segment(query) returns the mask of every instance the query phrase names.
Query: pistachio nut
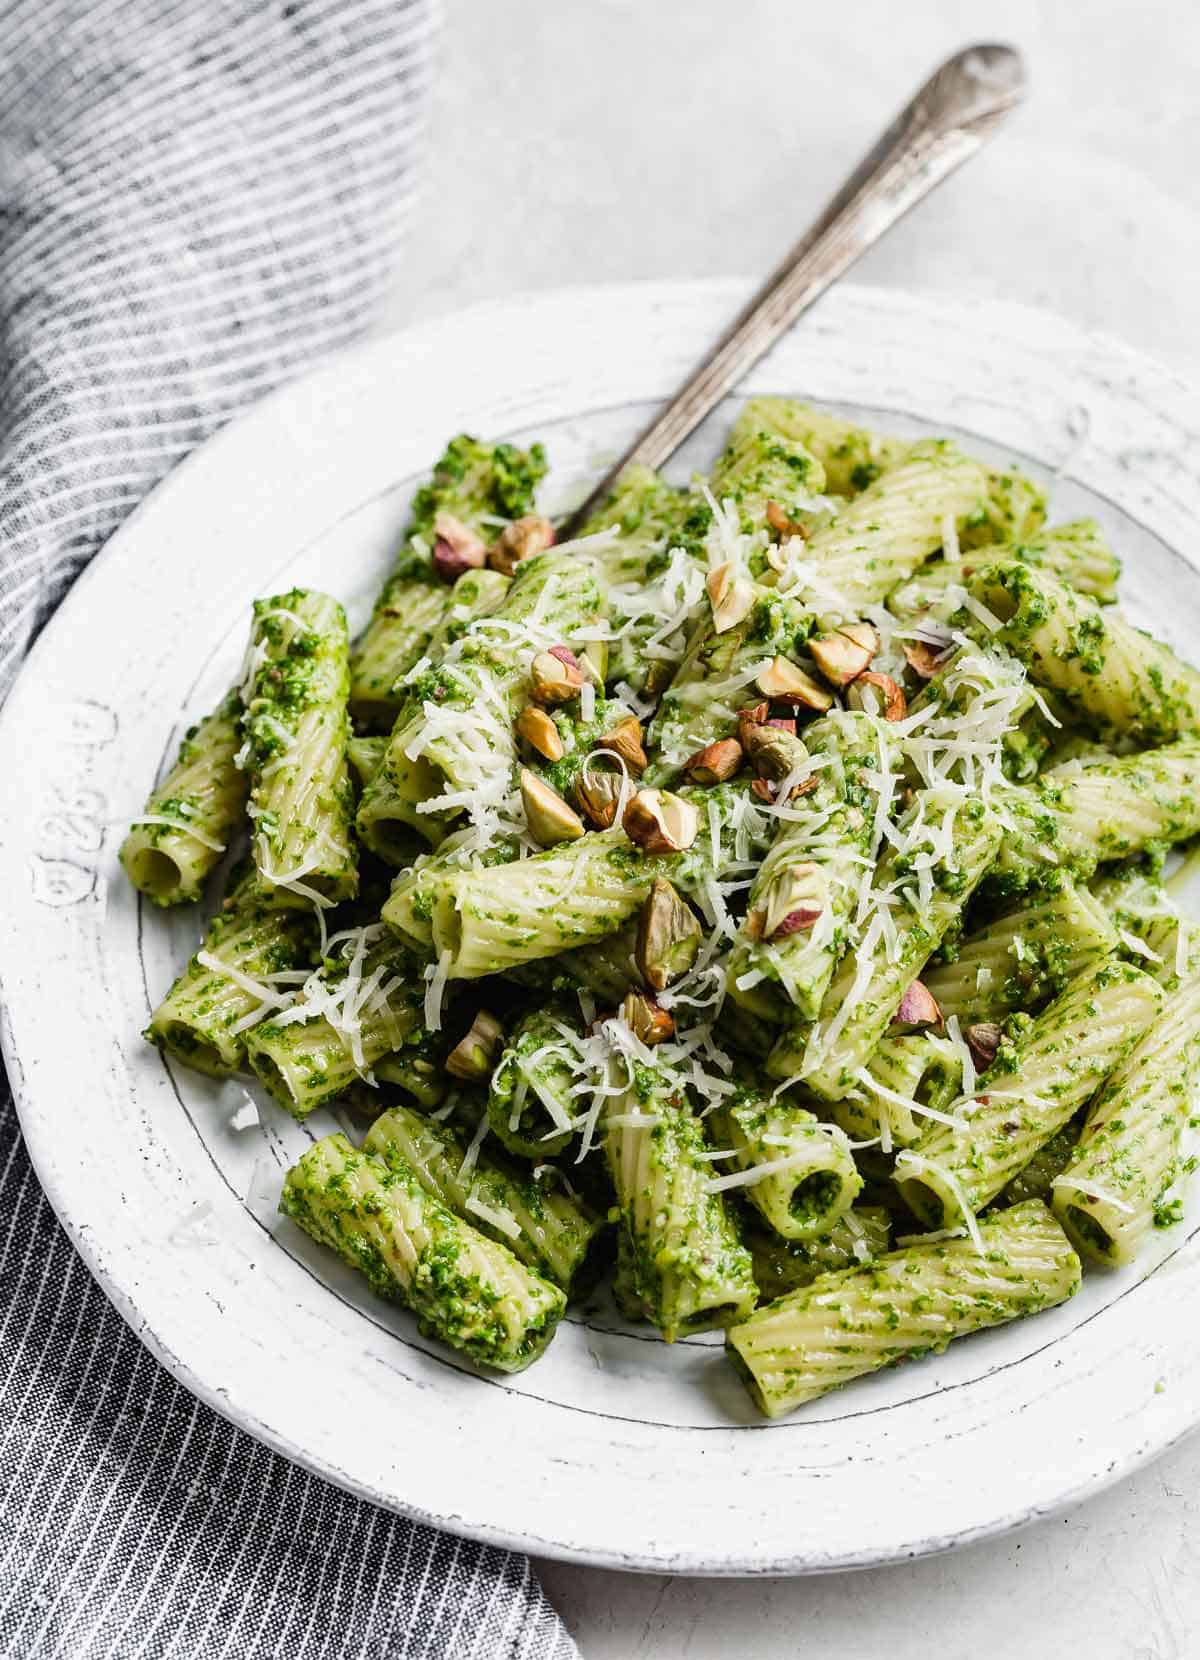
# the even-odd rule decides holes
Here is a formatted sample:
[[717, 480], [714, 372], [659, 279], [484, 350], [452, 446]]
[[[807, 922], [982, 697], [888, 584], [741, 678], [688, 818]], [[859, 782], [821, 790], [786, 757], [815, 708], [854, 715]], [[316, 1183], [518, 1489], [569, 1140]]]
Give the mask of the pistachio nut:
[[1002, 1038], [1002, 1030], [1000, 1024], [993, 1022], [980, 1022], [968, 1026], [963, 1035], [977, 1072], [985, 1072], [995, 1060]]
[[891, 1023], [895, 1026], [922, 1028], [939, 1025], [943, 1019], [938, 1003], [923, 983], [918, 978], [907, 987]]
[[451, 1051], [445, 1062], [445, 1068], [451, 1075], [464, 1080], [479, 1081], [489, 1077], [496, 1064], [503, 1036], [502, 1024], [488, 1011], [480, 1009], [476, 1014], [468, 1032]]
[[538, 515], [526, 515], [507, 525], [487, 554], [487, 563], [492, 569], [511, 577], [518, 563], [548, 549], [555, 542], [555, 530], [550, 520]]
[[565, 752], [565, 747], [560, 733], [552, 718], [542, 709], [534, 705], [528, 705], [517, 716], [514, 724], [517, 732], [541, 756], [552, 763], [561, 760]]
[[803, 525], [791, 519], [780, 504], [772, 500], [766, 503], [765, 516], [769, 527], [781, 538], [786, 539], [794, 536], [807, 537], [807, 531]]
[[869, 622], [854, 622], [842, 626], [830, 634], [810, 641], [808, 648], [819, 671], [830, 684], [839, 689], [848, 685], [867, 669], [880, 647], [880, 635]]
[[636, 716], [631, 715], [624, 718], [607, 734], [600, 739], [598, 747], [612, 752], [622, 759], [631, 772], [640, 775], [649, 763], [642, 741], [643, 731], [641, 723]]
[[581, 838], [587, 831], [582, 821], [565, 800], [527, 768], [521, 768], [519, 776], [521, 794], [530, 835], [541, 847], [549, 847]]
[[946, 663], [949, 656], [955, 648], [952, 643], [949, 648], [938, 648], [926, 641], [917, 640], [903, 643], [904, 655], [909, 666], [920, 679], [928, 680], [934, 677]]
[[907, 716], [907, 700], [902, 689], [894, 679], [883, 673], [867, 670], [857, 677], [849, 689], [848, 697], [853, 706], [860, 709], [870, 707], [862, 689], [867, 686], [875, 687], [883, 699], [882, 717], [889, 721], [901, 721]]
[[631, 990], [627, 993], [622, 1006], [622, 1013], [627, 1024], [635, 1036], [646, 1046], [654, 1046], [671, 1038], [675, 1030], [674, 1020], [668, 1011], [659, 1007], [655, 1001], [643, 993]]
[[744, 620], [754, 604], [756, 590], [753, 582], [736, 561], [728, 561], [710, 571], [706, 584], [711, 606], [714, 631], [719, 634], [725, 633]]
[[737, 711], [738, 737], [744, 749], [750, 749], [750, 740], [747, 735], [753, 728], [765, 724], [770, 717], [770, 704], [763, 701]]
[[550, 650], [539, 652], [534, 656], [530, 670], [531, 694], [535, 701], [543, 705], [552, 706], [563, 704], [577, 696], [583, 684], [584, 676], [574, 655], [566, 647], [555, 647]]
[[644, 689], [648, 696], [657, 697], [666, 691], [674, 676], [675, 668], [671, 662], [665, 659], [655, 659], [647, 665], [643, 678]]
[[757, 677], [755, 682], [760, 692], [770, 700], [823, 713], [831, 708], [834, 700], [832, 694], [821, 687], [790, 660], [777, 655], [773, 660]]
[[749, 731], [746, 752], [755, 773], [760, 777], [780, 782], [806, 764], [810, 758], [808, 749], [795, 732], [764, 724]]
[[448, 512], [440, 511], [435, 515], [433, 530], [434, 538], [432, 558], [435, 571], [442, 580], [453, 583], [465, 570], [482, 567], [486, 559], [486, 546], [480, 537], [464, 522]]
[[744, 753], [741, 744], [735, 738], [727, 738], [710, 744], [692, 756], [687, 762], [684, 769], [692, 781], [700, 785], [709, 786], [725, 782], [737, 772], [742, 762]]
[[575, 799], [583, 815], [594, 828], [607, 829], [614, 823], [626, 780], [621, 773], [595, 768], [590, 757], [582, 768], [574, 787]]
[[655, 789], [643, 789], [636, 793], [625, 810], [623, 827], [628, 837], [648, 854], [664, 854], [681, 852], [693, 846], [699, 832], [700, 822], [699, 811], [693, 803], [671, 792]]
[[799, 862], [778, 872], [769, 883], [761, 899], [752, 909], [757, 919], [755, 936], [767, 942], [774, 942], [798, 932], [811, 930], [828, 906], [828, 882], [824, 868], [812, 862]]
[[687, 972], [696, 959], [702, 939], [702, 931], [697, 918], [669, 881], [660, 877], [655, 880], [641, 910], [634, 955], [636, 964], [646, 984], [659, 992]]
[[[755, 778], [751, 784], [751, 791], [757, 799], [769, 804], [776, 803], [780, 798], [780, 793], [783, 787], [782, 783], [763, 778]], [[787, 799], [793, 801], [813, 793], [818, 787], [820, 782], [817, 776], [813, 775], [792, 786]]]

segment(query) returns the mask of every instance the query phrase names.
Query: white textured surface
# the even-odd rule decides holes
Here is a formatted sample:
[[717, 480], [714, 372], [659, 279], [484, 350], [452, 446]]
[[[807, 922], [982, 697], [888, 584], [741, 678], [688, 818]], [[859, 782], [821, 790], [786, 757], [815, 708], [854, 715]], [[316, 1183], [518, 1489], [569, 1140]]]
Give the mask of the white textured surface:
[[[1200, 321], [1194, 279], [1200, 264], [1200, 118], [1191, 71], [1200, 50], [1200, 16], [1189, 7], [1134, 7], [1125, 0], [1092, 0], [1084, 8], [1014, 0], [983, 6], [939, 0], [858, 0], [851, 13], [771, 0], [640, 0], [460, 0], [451, 11], [440, 97], [434, 183], [389, 314], [395, 324], [476, 299], [566, 282], [763, 270], [777, 257], [890, 113], [938, 57], [973, 35], [1012, 40], [1029, 54], [1032, 99], [1000, 139], [861, 265], [857, 279], [1046, 305], [1150, 351], [1200, 381]], [[738, 1583], [628, 1576], [543, 1563], [546, 1584], [578, 1636], [586, 1660], [820, 1654], [824, 1660], [924, 1660], [932, 1642], [947, 1660], [987, 1650], [993, 1660], [1021, 1660], [1056, 1651], [1067, 1637], [1093, 1660], [1191, 1660], [1200, 1641], [1200, 1439], [1074, 1512], [1005, 1541], [906, 1567], [815, 1580]]]

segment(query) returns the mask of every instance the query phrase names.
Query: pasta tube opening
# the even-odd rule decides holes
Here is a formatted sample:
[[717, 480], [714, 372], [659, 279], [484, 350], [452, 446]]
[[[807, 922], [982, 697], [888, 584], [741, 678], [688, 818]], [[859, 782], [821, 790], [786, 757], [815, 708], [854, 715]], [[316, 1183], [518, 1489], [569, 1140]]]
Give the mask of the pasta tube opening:
[[168, 854], [154, 847], [144, 847], [128, 854], [126, 862], [127, 875], [137, 888], [158, 903], [170, 903], [179, 894], [185, 880], [185, 875], [179, 863]]
[[182, 1020], [167, 1020], [156, 1030], [156, 1042], [192, 1069], [214, 1077], [226, 1077], [232, 1069], [228, 1058], [217, 1045], [198, 1036], [192, 1025]]
[[1087, 1251], [1087, 1255], [1108, 1259], [1115, 1259], [1118, 1243], [1096, 1216], [1084, 1209], [1082, 1204], [1069, 1204], [1060, 1215], [1060, 1220], [1069, 1237]]
[[[838, 1208], [837, 1203], [844, 1185], [841, 1175], [834, 1171], [827, 1170], [811, 1173], [795, 1184], [788, 1207], [793, 1218], [799, 1223], [806, 1226], [824, 1219]], [[840, 1209], [849, 1208], [843, 1204]]]

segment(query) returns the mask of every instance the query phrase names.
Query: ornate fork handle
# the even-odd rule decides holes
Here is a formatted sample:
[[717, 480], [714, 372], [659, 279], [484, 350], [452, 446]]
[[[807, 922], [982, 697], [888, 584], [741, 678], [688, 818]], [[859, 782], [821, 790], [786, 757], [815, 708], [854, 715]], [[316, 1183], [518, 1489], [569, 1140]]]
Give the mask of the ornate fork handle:
[[635, 462], [660, 468], [717, 404], [813, 302], [905, 214], [972, 156], [1023, 97], [1026, 82], [1022, 60], [1015, 48], [982, 43], [964, 49], [943, 63], [890, 125], [811, 226], [651, 424], [609, 472], [568, 522], [567, 534], [577, 530], [626, 467]]

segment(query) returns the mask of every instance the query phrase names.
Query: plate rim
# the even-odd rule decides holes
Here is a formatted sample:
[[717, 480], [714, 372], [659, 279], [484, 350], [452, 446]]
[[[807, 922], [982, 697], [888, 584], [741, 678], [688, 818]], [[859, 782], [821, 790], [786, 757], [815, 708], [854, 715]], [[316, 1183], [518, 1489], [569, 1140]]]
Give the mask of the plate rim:
[[[1168, 1451], [1200, 1425], [1200, 1412], [1165, 1436], [1146, 1435], [1143, 1444], [1062, 1492], [1051, 1504], [1020, 1507], [975, 1528], [947, 1536], [927, 1535], [901, 1548], [842, 1554], [835, 1563], [803, 1557], [764, 1560], [730, 1551], [721, 1559], [672, 1552], [630, 1557], [440, 1513], [346, 1475], [317, 1452], [294, 1442], [242, 1406], [235, 1407], [220, 1389], [167, 1344], [143, 1317], [134, 1294], [106, 1265], [84, 1215], [76, 1213], [61, 1186], [51, 1148], [52, 1122], [31, 1098], [12, 1027], [7, 990], [14, 978], [4, 957], [8, 935], [0, 929], [0, 1040], [23, 1136], [40, 1183], [76, 1251], [125, 1323], [180, 1383], [219, 1414], [277, 1452], [342, 1489], [421, 1522], [499, 1546], [592, 1566], [716, 1576], [796, 1575], [872, 1566], [932, 1554], [1001, 1534], [1077, 1503]], [[749, 286], [741, 279], [712, 279], [575, 285], [495, 299], [372, 337], [327, 358], [249, 407], [174, 467], [134, 510], [85, 569], [41, 632], [21, 668], [17, 683], [33, 678], [87, 602], [90, 582], [102, 579], [115, 550], [181, 475], [206, 464], [217, 447], [239, 446], [253, 422], [269, 427], [274, 413], [301, 385], [338, 379], [382, 350], [421, 340], [433, 351], [466, 322], [527, 311], [540, 303], [673, 300], [700, 295], [736, 307]], [[1194, 397], [1187, 381], [1145, 354], [1037, 308], [987, 300], [956, 300], [877, 285], [843, 284], [841, 295], [867, 297], [876, 305], [946, 310], [965, 318], [990, 318], [1062, 330], [1068, 352], [1097, 351]], [[0, 742], [6, 741], [15, 701], [11, 693], [0, 713]], [[1195, 567], [1197, 558], [1163, 536], [1172, 549]]]

